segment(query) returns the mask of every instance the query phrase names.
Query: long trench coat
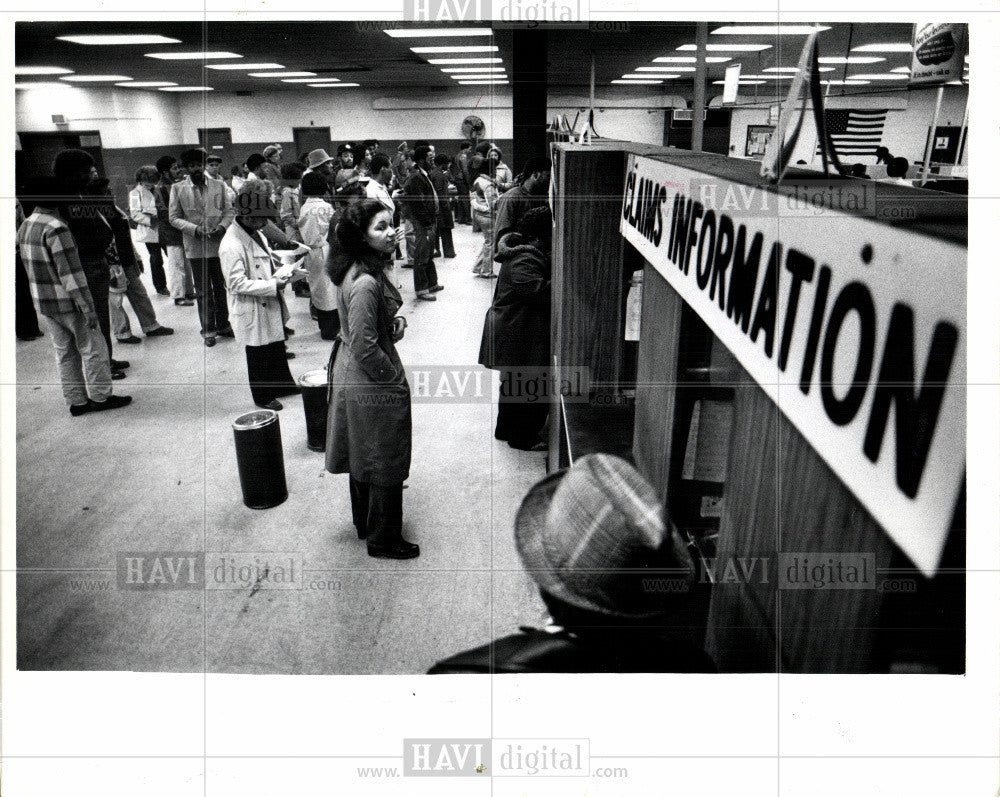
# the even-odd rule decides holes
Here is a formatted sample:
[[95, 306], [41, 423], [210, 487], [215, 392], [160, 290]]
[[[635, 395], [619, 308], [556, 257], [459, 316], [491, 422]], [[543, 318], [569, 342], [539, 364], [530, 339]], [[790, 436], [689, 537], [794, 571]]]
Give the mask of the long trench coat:
[[290, 316], [273, 274], [273, 264], [267, 247], [259, 237], [255, 239], [237, 223], [233, 223], [227, 230], [219, 246], [219, 255], [222, 272], [226, 281], [230, 320], [238, 341], [246, 346], [262, 346], [285, 339], [284, 325]]
[[392, 338], [392, 320], [402, 303], [400, 294], [382, 272], [377, 279], [361, 270], [356, 262], [344, 278], [337, 299], [341, 330], [334, 351], [331, 373], [326, 448], [326, 469], [333, 473], [349, 473], [357, 481], [386, 486], [401, 485], [409, 475], [412, 440], [410, 388]]

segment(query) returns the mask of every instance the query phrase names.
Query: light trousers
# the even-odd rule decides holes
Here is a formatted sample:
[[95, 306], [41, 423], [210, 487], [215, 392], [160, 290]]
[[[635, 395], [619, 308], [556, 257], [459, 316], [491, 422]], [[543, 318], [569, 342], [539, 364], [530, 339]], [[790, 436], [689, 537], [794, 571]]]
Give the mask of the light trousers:
[[65, 399], [68, 405], [79, 405], [87, 402], [88, 396], [95, 401], [105, 401], [112, 395], [112, 386], [109, 355], [105, 341], [100, 329], [93, 329], [88, 326], [82, 312], [76, 311], [48, 316], [39, 316], [50, 336], [54, 350]]

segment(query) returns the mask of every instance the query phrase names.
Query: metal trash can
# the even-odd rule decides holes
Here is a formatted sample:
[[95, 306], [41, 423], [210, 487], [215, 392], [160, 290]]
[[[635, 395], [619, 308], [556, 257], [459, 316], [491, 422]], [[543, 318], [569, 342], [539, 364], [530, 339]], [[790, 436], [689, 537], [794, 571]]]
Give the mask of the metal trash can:
[[328, 373], [326, 369], [316, 369], [302, 374], [297, 380], [301, 390], [302, 400], [305, 416], [307, 435], [307, 447], [312, 451], [321, 452], [325, 451], [327, 417], [328, 413], [327, 392], [327, 381]]
[[277, 412], [269, 410], [259, 410], [239, 416], [233, 423], [233, 427], [239, 476], [245, 505], [252, 509], [267, 509], [278, 505], [285, 501], [288, 495], [285, 473], [279, 421]]

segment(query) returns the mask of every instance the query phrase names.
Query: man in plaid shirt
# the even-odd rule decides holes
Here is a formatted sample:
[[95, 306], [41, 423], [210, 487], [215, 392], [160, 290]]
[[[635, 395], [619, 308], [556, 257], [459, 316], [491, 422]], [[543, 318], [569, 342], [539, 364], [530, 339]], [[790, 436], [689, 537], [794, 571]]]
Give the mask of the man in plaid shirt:
[[125, 406], [131, 402], [131, 396], [112, 396], [110, 358], [100, 327], [97, 312], [78, 253], [76, 242], [67, 225], [55, 208], [55, 187], [51, 180], [41, 179], [28, 190], [36, 201], [33, 211], [17, 230], [17, 244], [28, 274], [32, 296], [41, 320], [48, 330], [54, 347], [64, 395], [73, 416]]

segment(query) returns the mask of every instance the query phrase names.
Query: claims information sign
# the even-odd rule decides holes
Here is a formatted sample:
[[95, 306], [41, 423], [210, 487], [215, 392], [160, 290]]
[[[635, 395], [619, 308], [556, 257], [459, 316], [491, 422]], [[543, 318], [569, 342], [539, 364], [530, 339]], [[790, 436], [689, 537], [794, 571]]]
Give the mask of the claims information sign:
[[967, 254], [966, 247], [883, 224], [875, 218], [891, 218], [898, 208], [877, 206], [873, 186], [865, 181], [816, 181], [785, 195], [635, 155], [630, 156], [619, 229], [698, 314], [880, 524], [926, 575], [937, 567], [965, 473], [965, 309]]

